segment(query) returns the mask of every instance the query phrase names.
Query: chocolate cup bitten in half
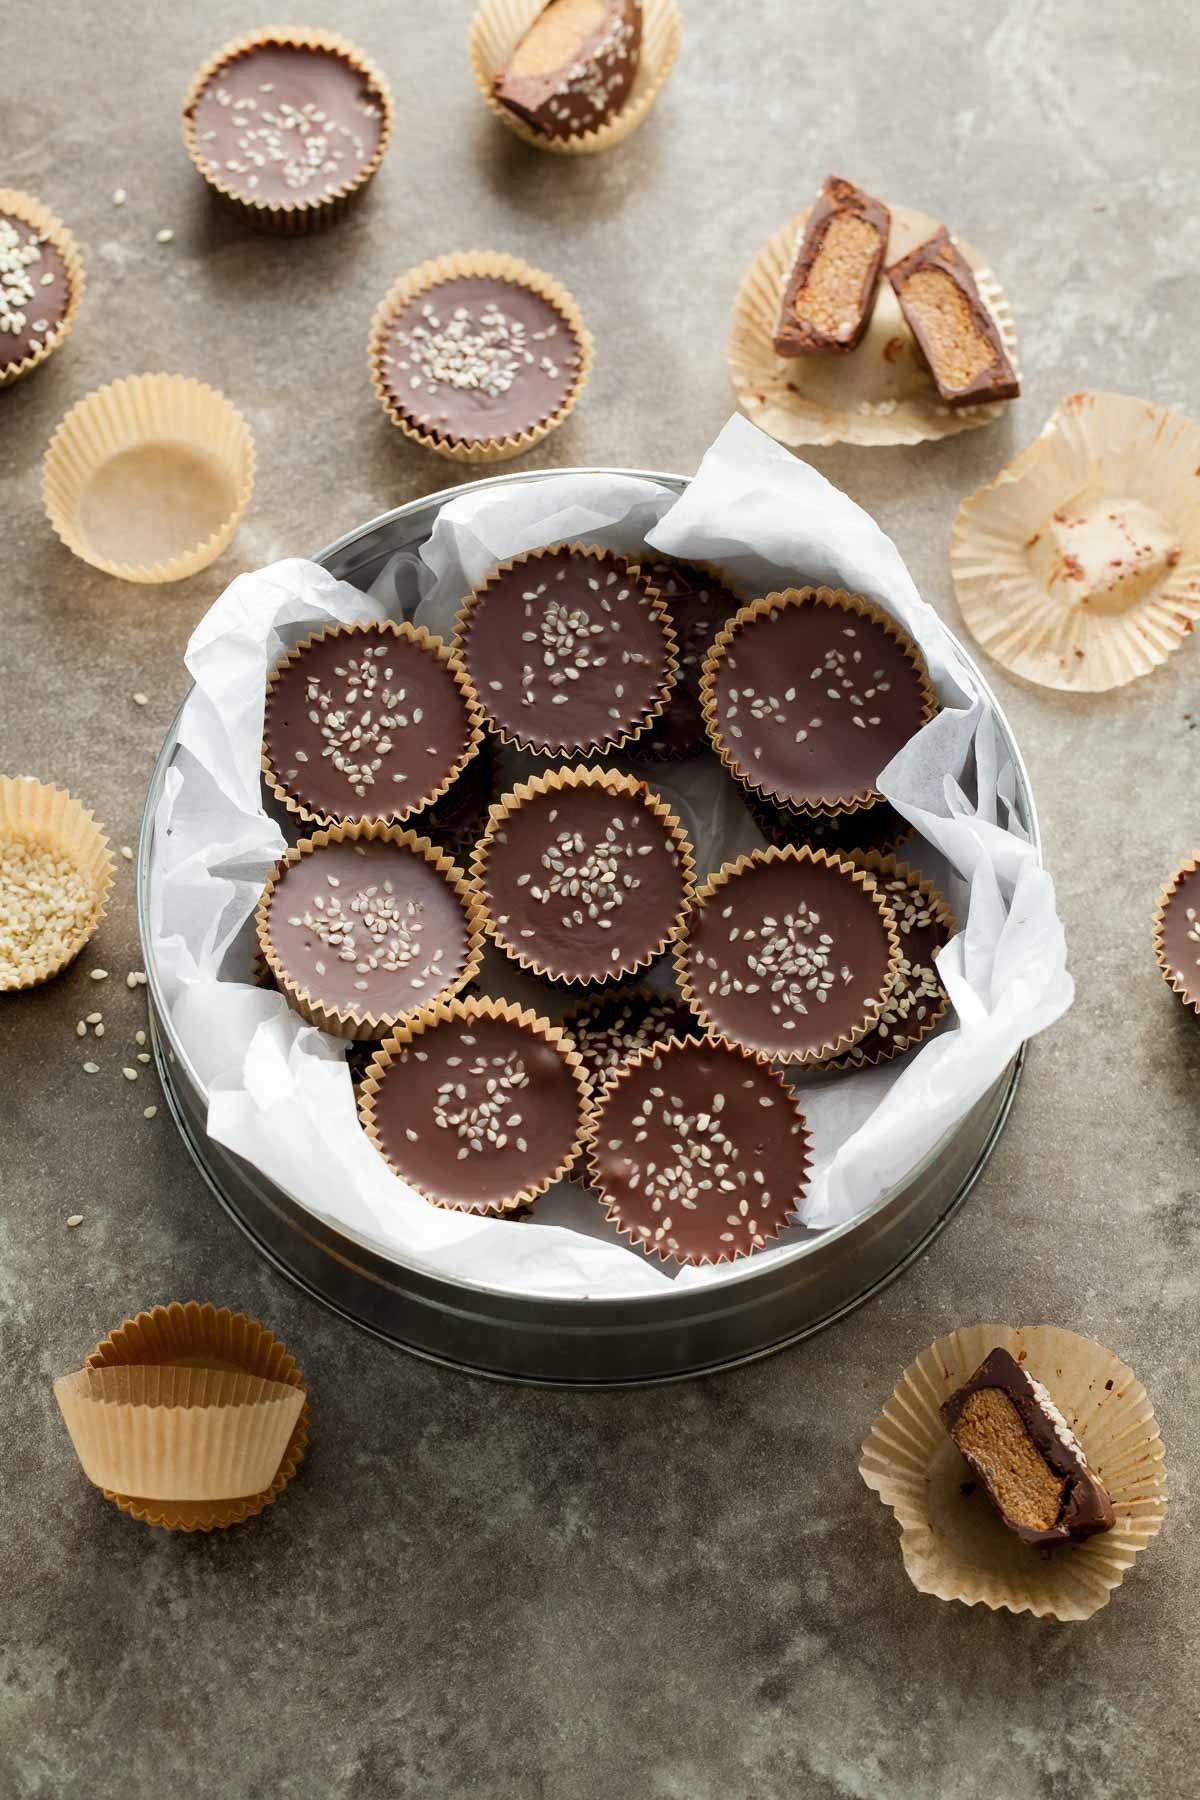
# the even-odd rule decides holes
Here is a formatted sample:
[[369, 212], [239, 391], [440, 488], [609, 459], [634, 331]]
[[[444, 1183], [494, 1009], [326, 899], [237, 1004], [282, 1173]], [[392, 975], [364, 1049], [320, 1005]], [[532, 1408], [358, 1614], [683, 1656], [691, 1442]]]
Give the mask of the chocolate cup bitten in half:
[[73, 235], [56, 215], [34, 196], [20, 190], [0, 187], [0, 388], [30, 374], [64, 342], [76, 317], [85, 287], [84, 273]]
[[899, 957], [895, 978], [875, 1026], [848, 1051], [824, 1065], [837, 1072], [850, 1072], [891, 1061], [914, 1048], [935, 1030], [949, 1008], [949, 997], [938, 976], [934, 956], [956, 934], [956, 923], [943, 898], [932, 884], [890, 854], [847, 852], [847, 859], [873, 879], [894, 916], [899, 940]]
[[830, 174], [810, 213], [783, 296], [773, 344], [779, 355], [789, 357], [810, 354], [846, 354], [858, 346], [870, 322], [890, 233], [890, 209], [851, 182]]
[[660, 592], [677, 644], [678, 677], [663, 712], [631, 747], [632, 754], [660, 760], [677, 760], [709, 749], [700, 703], [700, 686], [705, 658], [717, 633], [744, 603], [744, 598], [716, 566], [677, 560], [651, 552], [638, 559], [641, 576]]
[[642, 40], [642, 0], [548, 0], [515, 47], [503, 71], [494, 78], [493, 93], [498, 101], [536, 132], [548, 138], [567, 138], [605, 125], [625, 105], [637, 72]]
[[1167, 983], [1189, 1009], [1200, 1015], [1200, 850], [1180, 866], [1162, 893], [1155, 909], [1153, 942], [1159, 967]]

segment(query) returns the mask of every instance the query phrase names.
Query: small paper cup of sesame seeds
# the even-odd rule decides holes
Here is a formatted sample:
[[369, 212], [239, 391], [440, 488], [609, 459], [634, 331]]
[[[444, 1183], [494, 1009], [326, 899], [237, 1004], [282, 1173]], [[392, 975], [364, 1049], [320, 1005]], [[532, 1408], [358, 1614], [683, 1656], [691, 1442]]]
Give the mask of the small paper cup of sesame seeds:
[[65, 791], [29, 778], [0, 778], [0, 992], [30, 988], [58, 974], [81, 952], [102, 922], [116, 867], [106, 835], [91, 813]]
[[244, 418], [222, 394], [198, 381], [178, 375], [149, 374], [121, 379], [86, 396], [62, 418], [45, 452], [42, 495], [50, 522], [62, 542], [82, 561], [121, 579], [145, 585], [179, 581], [207, 567], [228, 546], [249, 503], [254, 483], [255, 457], [252, 434]]
[[85, 287], [83, 267], [71, 232], [39, 199], [23, 191], [0, 187], [0, 388], [32, 372], [66, 340], [76, 316]]

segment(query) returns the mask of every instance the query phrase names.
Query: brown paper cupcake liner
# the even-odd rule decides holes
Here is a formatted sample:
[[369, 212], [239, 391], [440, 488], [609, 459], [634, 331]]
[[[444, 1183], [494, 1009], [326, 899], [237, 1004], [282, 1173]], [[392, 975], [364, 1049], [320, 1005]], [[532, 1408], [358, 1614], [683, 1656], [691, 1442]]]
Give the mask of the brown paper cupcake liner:
[[701, 684], [701, 711], [712, 747], [731, 776], [754, 797], [777, 808], [803, 816], [839, 817], [882, 802], [884, 797], [878, 787], [831, 801], [801, 805], [788, 802], [755, 782], [749, 769], [744, 769], [722, 732], [717, 717], [716, 679], [722, 662], [738, 632], [755, 620], [777, 610], [814, 602], [875, 622], [902, 649], [919, 678], [923, 703], [918, 732], [936, 715], [939, 705], [921, 650], [905, 629], [881, 606], [863, 596], [845, 590], [810, 586], [774, 592], [745, 605], [716, 637], [705, 661]]
[[[929, 1347], [906, 1370], [863, 1445], [860, 1474], [893, 1512], [901, 1528], [901, 1551], [908, 1576], [917, 1590], [944, 1599], [1063, 1621], [1085, 1620], [1104, 1606], [1138, 1555], [1161, 1530], [1168, 1504], [1163, 1444], [1149, 1399], [1132, 1371], [1104, 1346], [1060, 1328], [984, 1325], [952, 1332]], [[997, 1346], [1005, 1349], [1048, 1389], [1112, 1500], [1116, 1517], [1112, 1530], [1051, 1551], [1023, 1542], [999, 1520], [946, 1430], [938, 1408]]]
[[[536, 755], [610, 754], [633, 743], [652, 728], [665, 711], [679, 676], [678, 643], [668, 608], [657, 587], [647, 580], [644, 592], [652, 614], [663, 630], [667, 651], [666, 674], [654, 707], [636, 724], [600, 744], [583, 748], [540, 745], [511, 733], [494, 718], [483, 694], [476, 690], [490, 730], [504, 745]], [[460, 603], [452, 646], [467, 668], [466, 647], [473, 615], [494, 583], [517, 567], [537, 564], [541, 559], [566, 554], [587, 558], [602, 564], [618, 563], [633, 580], [640, 576], [640, 562], [598, 546], [566, 541], [537, 549], [501, 563]]]
[[[335, 825], [320, 831], [289, 849], [268, 878], [255, 914], [260, 959], [293, 1009], [313, 1025], [336, 1036], [360, 1041], [380, 1039], [402, 1024], [413, 1025], [433, 1017], [440, 1002], [453, 998], [476, 977], [482, 959], [483, 915], [472, 884], [451, 858], [418, 833], [377, 822]], [[313, 852], [333, 843], [383, 841], [419, 856], [441, 876], [459, 904], [466, 932], [466, 956], [461, 969], [427, 1000], [401, 1014], [377, 1014], [366, 1006], [346, 1008], [330, 1005], [294, 979], [280, 959], [270, 938], [270, 909], [275, 890], [287, 871]]]
[[593, 130], [558, 139], [539, 133], [498, 101], [493, 92], [493, 80], [504, 69], [521, 38], [545, 5], [547, 0], [484, 0], [472, 20], [469, 39], [469, 56], [473, 75], [485, 104], [506, 128], [528, 145], [556, 155], [577, 156], [609, 150], [629, 137], [649, 114], [670, 73], [680, 47], [682, 26], [678, 0], [644, 0], [642, 42], [638, 70], [630, 93], [623, 107], [611, 118]]
[[371, 824], [371, 814], [341, 820], [314, 810], [288, 791], [273, 769], [267, 749], [272, 696], [284, 671], [299, 660], [310, 647], [331, 637], [347, 638], [382, 631], [429, 650], [448, 668], [464, 700], [468, 716], [468, 733], [463, 752], [444, 779], [404, 808], [395, 810], [378, 822], [402, 824], [441, 798], [476, 754], [483, 739], [483, 713], [470, 678], [453, 650], [428, 630], [410, 623], [379, 619], [325, 627], [309, 636], [282, 658], [268, 677], [264, 707], [264, 746], [261, 766], [264, 782], [279, 803], [306, 823], [326, 827], [344, 823]]
[[696, 865], [691, 843], [680, 821], [660, 797], [638, 779], [603, 767], [577, 765], [553, 770], [518, 784], [491, 808], [487, 826], [475, 849], [470, 870], [483, 916], [484, 931], [514, 962], [529, 972], [564, 988], [592, 988], [596, 980], [584, 977], [555, 975], [537, 960], [536, 953], [510, 941], [502, 928], [496, 924], [486, 888], [488, 854], [496, 833], [523, 804], [538, 797], [582, 787], [599, 789], [643, 801], [675, 848], [682, 882], [680, 909], [672, 929], [635, 962], [614, 969], [605, 982], [625, 981], [653, 964], [684, 931], [695, 890]]
[[[523, 454], [564, 423], [574, 409], [590, 377], [594, 359], [594, 342], [573, 295], [554, 277], [516, 257], [493, 251], [447, 253], [409, 270], [395, 282], [373, 314], [368, 341], [368, 355], [372, 384], [383, 411], [409, 438], [423, 448], [460, 463], [479, 464], [506, 461]], [[397, 311], [410, 301], [452, 279], [467, 276], [488, 277], [521, 285], [549, 303], [564, 320], [578, 348], [578, 366], [573, 384], [556, 410], [519, 434], [480, 440], [444, 439], [424, 431], [396, 405], [385, 380], [382, 365], [388, 327]]]
[[[1164, 923], [1167, 906], [1182, 882], [1200, 869], [1200, 850], [1182, 863], [1170, 879], [1157, 901], [1153, 917], [1153, 941], [1156, 959], [1165, 980], [1186, 1007], [1200, 1015], [1200, 983], [1194, 993], [1180, 982], [1166, 955], [1164, 940]], [[1196, 952], [1200, 958], [1200, 943]]]
[[[250, 226], [277, 234], [302, 235], [326, 227], [343, 214], [377, 173], [390, 142], [393, 120], [393, 101], [385, 77], [355, 44], [336, 34], [312, 28], [271, 27], [231, 40], [202, 66], [186, 96], [182, 114], [183, 140], [192, 164], [205, 183]], [[381, 113], [380, 143], [373, 157], [354, 177], [330, 195], [289, 204], [277, 201], [255, 201], [234, 190], [208, 165], [196, 135], [192, 112], [211, 79], [226, 65], [261, 45], [307, 48], [334, 54], [364, 77], [379, 102]]]
[[[1073, 692], [1102, 692], [1125, 685], [1158, 667], [1191, 635], [1200, 616], [1200, 494], [1194, 472], [1200, 464], [1200, 427], [1167, 407], [1127, 396], [1082, 391], [1063, 399], [1038, 439], [961, 505], [952, 534], [949, 560], [964, 623], [985, 651], [1002, 667], [1037, 685]], [[1058, 530], [1074, 526], [1090, 540], [1094, 573], [1118, 566], [1137, 548], [1154, 548], [1157, 564], [1125, 599], [1095, 587], [1084, 564]]]
[[69, 295], [67, 308], [59, 322], [44, 336], [39, 344], [17, 364], [0, 368], [0, 387], [12, 384], [34, 370], [61, 346], [69, 334], [77, 315], [86, 285], [83, 267], [74, 238], [62, 221], [36, 197], [20, 190], [0, 187], [0, 213], [19, 219], [52, 244], [62, 258], [68, 281]]
[[8, 845], [14, 842], [62, 859], [76, 871], [84, 889], [56, 941], [37, 933], [30, 941], [21, 942], [15, 913], [0, 929], [0, 992], [23, 990], [39, 984], [60, 973], [87, 945], [103, 921], [115, 874], [115, 862], [104, 830], [87, 809], [65, 791], [30, 778], [0, 777], [0, 895], [12, 880], [18, 891], [22, 884], [15, 866], [8, 868]]
[[[156, 1307], [126, 1321], [97, 1346], [84, 1362], [87, 1371], [138, 1365], [165, 1365], [179, 1369], [204, 1369], [244, 1375], [306, 1391], [303, 1375], [286, 1349], [264, 1326], [242, 1314], [193, 1301]], [[268, 1486], [256, 1494], [220, 1500], [161, 1500], [139, 1495], [124, 1487], [103, 1488], [105, 1498], [139, 1521], [174, 1531], [205, 1531], [224, 1528], [253, 1516], [274, 1502], [298, 1470], [308, 1442], [309, 1408], [306, 1397], [277, 1471]]]
[[[824, 850], [773, 846], [746, 854], [722, 865], [696, 893], [685, 931], [678, 939], [674, 953], [674, 965], [680, 992], [706, 1032], [727, 1046], [761, 1058], [765, 1055], [739, 1042], [715, 1022], [696, 992], [688, 963], [692, 927], [706, 906], [733, 880], [752, 868], [780, 863], [811, 864], [838, 871], [864, 890], [875, 894], [876, 885], [871, 875], [844, 856]], [[870, 1011], [853, 1029], [800, 1054], [772, 1053], [764, 1059], [796, 1069], [823, 1065], [847, 1052], [875, 1026], [896, 978], [902, 950], [892, 911], [881, 895], [876, 896], [888, 939], [889, 955], [886, 980], [868, 1004]]]
[[[571, 1172], [583, 1151], [591, 1108], [591, 1085], [582, 1059], [568, 1033], [551, 1021], [513, 1003], [485, 996], [441, 1002], [430, 1017], [391, 1033], [375, 1055], [357, 1094], [360, 1119], [366, 1136], [388, 1167], [430, 1204], [449, 1211], [471, 1211], [473, 1216], [509, 1217], [532, 1206], [534, 1200]], [[525, 1029], [555, 1050], [571, 1073], [579, 1095], [581, 1126], [575, 1144], [549, 1175], [486, 1210], [460, 1208], [424, 1189], [391, 1162], [377, 1129], [375, 1102], [384, 1076], [396, 1053], [442, 1023], [479, 1020], [499, 1020]]]
[[198, 381], [178, 375], [148, 374], [115, 381], [80, 400], [61, 420], [47, 448], [43, 473], [43, 500], [52, 527], [69, 550], [90, 565], [126, 581], [157, 585], [177, 581], [208, 567], [229, 544], [248, 505], [254, 485], [255, 455], [252, 434], [244, 418], [222, 394]]
[[[987, 424], [1001, 415], [1007, 403], [995, 402], [951, 409], [939, 396], [885, 275], [881, 277], [871, 322], [859, 347], [845, 355], [782, 357], [774, 350], [774, 337], [786, 283], [811, 209], [807, 209], [774, 234], [749, 266], [738, 294], [726, 357], [742, 409], [753, 422], [787, 447], [835, 444], [894, 445], [941, 439]], [[1017, 367], [1016, 333], [1006, 295], [977, 252], [957, 235], [954, 241], [974, 273], [981, 298], [997, 324], [1009, 360]], [[893, 207], [886, 263], [888, 267], [932, 235], [940, 222], [911, 208]]]

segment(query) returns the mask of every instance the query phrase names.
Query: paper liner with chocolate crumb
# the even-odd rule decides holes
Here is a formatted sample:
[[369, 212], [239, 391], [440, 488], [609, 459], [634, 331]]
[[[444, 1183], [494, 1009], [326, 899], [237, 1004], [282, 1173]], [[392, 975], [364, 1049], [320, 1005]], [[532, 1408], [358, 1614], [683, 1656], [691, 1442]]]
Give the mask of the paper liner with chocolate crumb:
[[39, 198], [18, 189], [0, 187], [0, 243], [4, 272], [0, 276], [0, 388], [15, 382], [34, 371], [65, 342], [76, 318], [85, 289], [84, 270], [74, 238], [62, 221]]
[[0, 992], [27, 989], [55, 977], [77, 957], [103, 922], [115, 875], [115, 862], [104, 829], [81, 803], [60, 788], [25, 777], [0, 777]]
[[1181, 863], [1159, 897], [1154, 914], [1153, 939], [1156, 958], [1164, 978], [1186, 1007], [1200, 1015], [1200, 850]]

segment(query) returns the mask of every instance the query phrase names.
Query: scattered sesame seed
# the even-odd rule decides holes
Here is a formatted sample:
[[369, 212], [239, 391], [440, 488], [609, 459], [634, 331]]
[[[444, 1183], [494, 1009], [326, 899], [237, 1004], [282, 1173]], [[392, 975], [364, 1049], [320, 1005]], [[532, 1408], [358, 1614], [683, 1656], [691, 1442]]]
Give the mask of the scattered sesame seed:
[[83, 1215], [79, 1214], [72, 1214], [66, 1218], [66, 1224], [68, 1228], [74, 1229], [80, 1226], [83, 1222]]
[[138, 1077], [138, 1071], [127, 1066], [122, 1068], [122, 1073], [125, 1079], [131, 1082], [136, 1081]]
[[145, 1108], [143, 1112], [143, 1117], [148, 1120], [153, 1119], [157, 1113], [157, 1106], [151, 1105]]
[[93, 1061], [87, 1061], [82, 1065], [84, 1073], [93, 1074], [99, 1072], [99, 1065]]
[[126, 203], [127, 197], [127, 192], [122, 188], [117, 188], [112, 195], [112, 204], [118, 207], [122, 206]]
[[162, 228], [156, 232], [156, 241], [160, 244], [165, 244], [171, 242], [175, 235], [172, 229], [168, 228]]
[[108, 971], [102, 968], [93, 968], [90, 972], [90, 978], [94, 981], [98, 982], [108, 979]]
[[148, 696], [140, 692], [135, 692], [132, 696], [133, 703], [139, 706], [144, 706], [148, 704]]
[[121, 847], [121, 855], [125, 860], [130, 861], [133, 859], [133, 852], [130, 846], [125, 845]]

